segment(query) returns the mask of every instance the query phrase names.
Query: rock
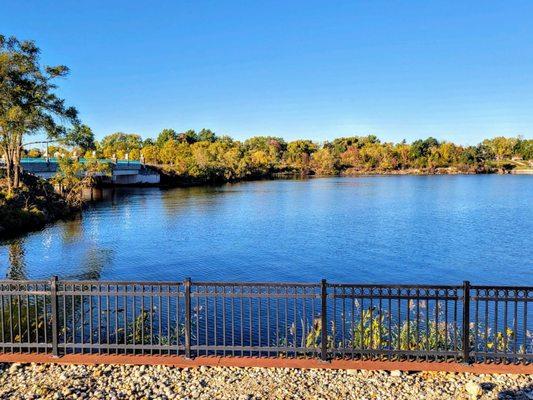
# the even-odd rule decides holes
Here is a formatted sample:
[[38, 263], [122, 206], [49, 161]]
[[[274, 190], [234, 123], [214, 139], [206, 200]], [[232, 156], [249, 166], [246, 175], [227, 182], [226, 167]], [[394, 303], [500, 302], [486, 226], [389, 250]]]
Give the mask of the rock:
[[483, 391], [482, 387], [478, 383], [471, 381], [470, 381], [465, 384], [465, 390], [469, 395], [472, 399], [476, 399], [480, 396], [482, 395]]
[[401, 377], [402, 375], [402, 371], [398, 370], [394, 370], [390, 371], [390, 376], [393, 377]]
[[350, 369], [345, 372], [349, 375], [356, 376], [359, 374], [359, 370], [354, 369]]
[[23, 364], [17, 363], [12, 363], [8, 371], [10, 373], [15, 373], [22, 365]]

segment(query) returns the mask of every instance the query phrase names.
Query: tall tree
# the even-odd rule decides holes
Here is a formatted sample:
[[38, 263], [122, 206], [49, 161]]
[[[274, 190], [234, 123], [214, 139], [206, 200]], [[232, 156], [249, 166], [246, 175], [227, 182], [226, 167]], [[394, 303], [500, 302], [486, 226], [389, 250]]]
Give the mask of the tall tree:
[[179, 141], [185, 143], [191, 144], [197, 142], [198, 140], [198, 135], [194, 130], [190, 129], [180, 134], [179, 135]]
[[209, 129], [202, 129], [198, 134], [198, 140], [200, 141], [204, 141], [213, 142], [216, 140], [216, 136], [214, 132]]
[[173, 140], [177, 141], [179, 136], [178, 134], [175, 130], [166, 128], [161, 131], [158, 136], [156, 141], [156, 145], [161, 148], [168, 141], [172, 139]]
[[66, 66], [48, 66], [40, 64], [40, 51], [33, 41], [21, 41], [13, 37], [7, 38], [0, 34], [0, 146], [6, 166], [7, 190], [10, 196], [20, 185], [20, 161], [25, 137], [30, 134], [43, 133], [54, 139], [66, 137], [68, 130], [68, 124], [78, 124], [76, 108], [66, 106], [64, 100], [56, 95], [57, 86], [54, 82], [58, 78], [67, 76], [69, 71]]
[[100, 143], [100, 147], [104, 156], [108, 158], [112, 157], [113, 155], [120, 159], [121, 158], [125, 157], [126, 153], [130, 153], [133, 149], [141, 150], [143, 143], [142, 137], [137, 134], [128, 134], [120, 132], [108, 135], [103, 138]]
[[94, 134], [89, 126], [82, 124], [80, 125], [75, 125], [73, 129], [69, 130], [69, 131], [65, 139], [65, 143], [79, 146], [83, 152], [90, 150], [95, 150], [96, 146], [94, 136]]

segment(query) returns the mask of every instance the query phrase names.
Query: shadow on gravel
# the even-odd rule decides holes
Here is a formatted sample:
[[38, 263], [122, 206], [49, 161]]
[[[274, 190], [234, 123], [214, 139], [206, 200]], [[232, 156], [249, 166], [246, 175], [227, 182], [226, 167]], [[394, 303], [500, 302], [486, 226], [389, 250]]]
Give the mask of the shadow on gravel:
[[509, 390], [505, 390], [498, 393], [498, 399], [501, 400], [511, 399], [516, 400], [533, 400], [533, 385], [529, 385], [518, 389]]

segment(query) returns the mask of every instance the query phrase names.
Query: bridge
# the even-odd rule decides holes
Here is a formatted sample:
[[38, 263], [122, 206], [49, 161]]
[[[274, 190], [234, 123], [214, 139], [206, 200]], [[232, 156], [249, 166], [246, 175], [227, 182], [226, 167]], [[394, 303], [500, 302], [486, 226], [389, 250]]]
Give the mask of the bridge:
[[[156, 171], [137, 161], [102, 159], [98, 159], [98, 163], [108, 164], [112, 174], [108, 178], [110, 183], [118, 185], [151, 184], [158, 184], [160, 181], [160, 174]], [[21, 167], [26, 172], [44, 179], [51, 179], [59, 170], [58, 158], [23, 158], [21, 161]], [[84, 163], [89, 161], [81, 157], [78, 161]]]

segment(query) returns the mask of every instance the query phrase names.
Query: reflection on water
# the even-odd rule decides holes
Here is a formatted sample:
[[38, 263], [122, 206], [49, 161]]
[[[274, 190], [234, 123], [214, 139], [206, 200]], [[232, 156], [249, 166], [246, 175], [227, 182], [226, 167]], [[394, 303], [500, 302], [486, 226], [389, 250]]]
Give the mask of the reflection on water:
[[115, 188], [111, 187], [111, 188], [106, 187], [100, 188], [102, 187], [92, 187], [88, 188], [82, 188], [82, 196], [83, 200], [88, 201], [97, 201], [112, 200], [115, 192]]
[[74, 219], [69, 221], [65, 221], [63, 226], [62, 235], [63, 241], [66, 243], [72, 243], [79, 239], [83, 234], [83, 226], [81, 222], [81, 216], [79, 216]]
[[27, 279], [26, 268], [24, 254], [24, 245], [23, 247], [24, 239], [16, 239], [11, 241], [8, 245], [8, 267], [6, 277], [8, 279], [22, 280]]
[[113, 249], [94, 248], [88, 250], [83, 257], [81, 261], [81, 268], [80, 272], [70, 275], [65, 275], [63, 279], [90, 280], [99, 280], [101, 277], [101, 273], [105, 266], [111, 264], [113, 259]]
[[60, 222], [18, 240], [0, 244], [0, 272], [10, 278], [48, 278], [53, 275], [71, 279], [133, 280], [181, 280], [189, 276], [194, 280], [296, 281], [317, 282], [322, 278], [334, 281], [376, 283], [459, 283], [466, 279], [476, 283], [533, 284], [533, 207], [533, 178], [528, 176], [452, 176], [410, 177], [333, 178], [302, 180], [264, 181], [185, 189], [136, 188], [117, 189], [107, 201], [92, 204], [78, 220]]

